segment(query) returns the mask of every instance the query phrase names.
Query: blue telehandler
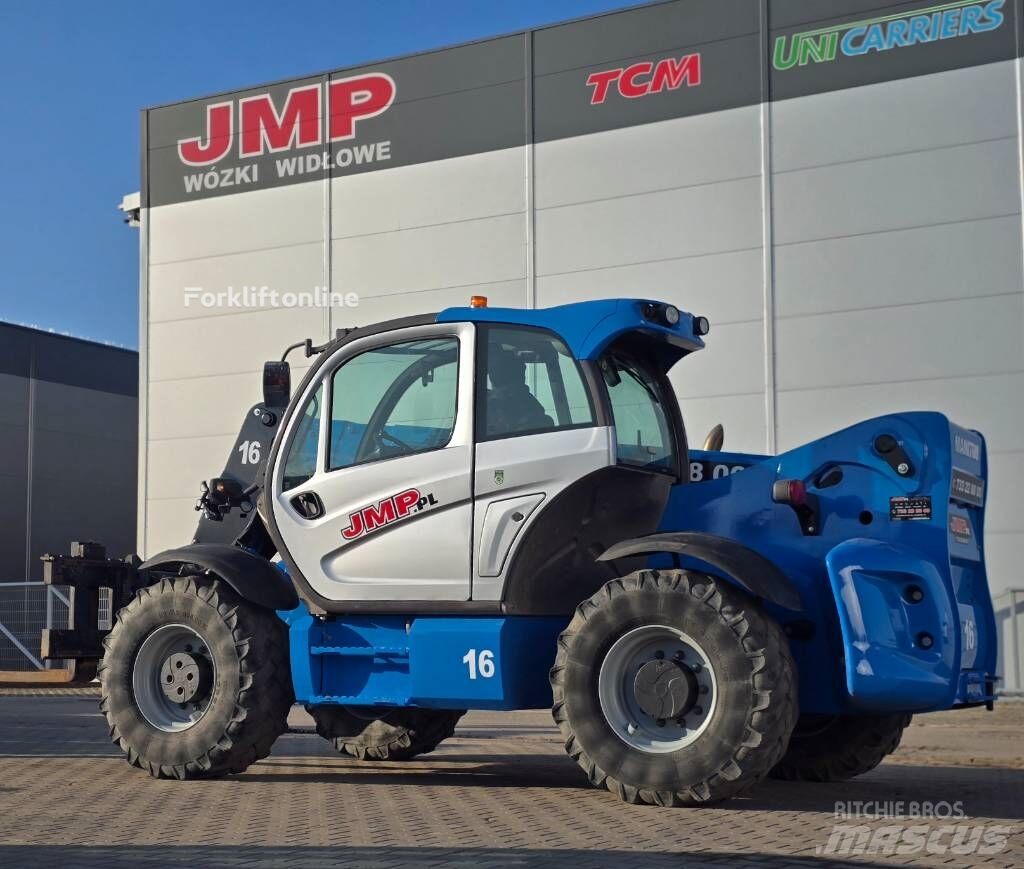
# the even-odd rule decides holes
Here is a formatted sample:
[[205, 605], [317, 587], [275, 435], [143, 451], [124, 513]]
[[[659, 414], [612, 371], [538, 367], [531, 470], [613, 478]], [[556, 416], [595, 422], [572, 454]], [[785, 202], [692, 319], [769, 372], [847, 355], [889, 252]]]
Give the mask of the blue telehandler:
[[[541, 310], [497, 309], [475, 296], [470, 306], [343, 331], [319, 348], [307, 339], [264, 367], [263, 399], [249, 410], [223, 473], [203, 483], [195, 539], [147, 559], [112, 559], [97, 543], [75, 543], [71, 555], [44, 557], [45, 581], [70, 586], [74, 597], [70, 628], [44, 634], [45, 655], [74, 660], [85, 677], [98, 665], [102, 712], [129, 762], [160, 778], [188, 779], [238, 773], [269, 753], [296, 701], [340, 752], [367, 761], [401, 761], [430, 751], [451, 734], [464, 711], [550, 708], [567, 750], [593, 783], [632, 803], [694, 805], [730, 798], [766, 776], [812, 781], [841, 781], [870, 770], [895, 748], [912, 714], [994, 702], [996, 636], [982, 547], [986, 470], [985, 439], [934, 412], [881, 415], [775, 456], [722, 452], [721, 429], [692, 451], [667, 373], [680, 359], [703, 348], [709, 322], [664, 303], [639, 299], [598, 300]], [[298, 348], [314, 361], [293, 394], [287, 355]], [[116, 617], [109, 633], [96, 627], [100, 588], [109, 589]]]

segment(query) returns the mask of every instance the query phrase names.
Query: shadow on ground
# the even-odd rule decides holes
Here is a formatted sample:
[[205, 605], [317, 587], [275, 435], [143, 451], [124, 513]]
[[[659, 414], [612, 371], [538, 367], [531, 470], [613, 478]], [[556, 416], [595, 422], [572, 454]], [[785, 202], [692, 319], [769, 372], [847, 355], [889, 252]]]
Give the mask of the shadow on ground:
[[[394, 867], [451, 867], [469, 869], [505, 869], [510, 867], [593, 869], [612, 867], [619, 869], [676, 869], [683, 867], [735, 867], [738, 855], [707, 853], [693, 855], [677, 852], [647, 852], [614, 850], [596, 852], [573, 849], [409, 848], [398, 847], [376, 848], [357, 847], [147, 846], [88, 847], [84, 846], [0, 846], [0, 865], [7, 867], [31, 866], [36, 869], [52, 866], [96, 867], [199, 866], [250, 867], [298, 866], [307, 867], [359, 867], [363, 869], [390, 869]], [[869, 868], [886, 864], [750, 854], [744, 854], [741, 865], [824, 869]]]

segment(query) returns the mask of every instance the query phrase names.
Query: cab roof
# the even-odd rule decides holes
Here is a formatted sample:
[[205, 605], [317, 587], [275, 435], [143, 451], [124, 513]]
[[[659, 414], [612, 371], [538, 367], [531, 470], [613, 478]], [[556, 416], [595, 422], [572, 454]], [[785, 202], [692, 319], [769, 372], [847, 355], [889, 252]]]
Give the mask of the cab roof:
[[581, 360], [597, 359], [614, 341], [632, 334], [652, 342], [651, 348], [666, 370], [680, 358], [705, 346], [700, 333], [695, 328], [696, 316], [680, 310], [678, 321], [672, 325], [664, 312], [674, 306], [653, 300], [621, 298], [615, 299], [586, 301], [547, 308], [531, 309], [476, 307], [455, 307], [446, 309], [437, 315], [437, 322], [468, 322], [497, 323], [544, 328], [556, 333], [564, 340], [574, 356]]

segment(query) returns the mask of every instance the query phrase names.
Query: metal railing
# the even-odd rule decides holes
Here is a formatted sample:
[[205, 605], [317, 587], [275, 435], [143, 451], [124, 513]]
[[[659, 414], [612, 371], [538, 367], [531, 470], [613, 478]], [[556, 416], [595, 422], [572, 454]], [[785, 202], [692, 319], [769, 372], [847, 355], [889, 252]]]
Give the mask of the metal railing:
[[1024, 696], [1024, 660], [1022, 654], [1024, 643], [1024, 589], [1009, 589], [993, 597], [996, 621], [999, 658], [997, 670], [1002, 679], [998, 687], [999, 693], [1014, 696]]
[[[41, 582], [0, 582], [0, 670], [40, 670], [60, 666], [62, 662], [44, 661], [40, 656], [41, 635], [44, 628], [67, 629], [70, 601], [66, 588], [46, 585]], [[109, 628], [111, 621], [109, 589], [100, 589], [98, 626], [102, 629]]]

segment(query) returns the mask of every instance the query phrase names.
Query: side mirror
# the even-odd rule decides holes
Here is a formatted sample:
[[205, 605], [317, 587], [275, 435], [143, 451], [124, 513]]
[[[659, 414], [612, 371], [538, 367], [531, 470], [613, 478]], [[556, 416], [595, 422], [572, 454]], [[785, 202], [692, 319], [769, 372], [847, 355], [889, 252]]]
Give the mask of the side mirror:
[[288, 405], [290, 398], [290, 367], [288, 362], [266, 361], [264, 365], [263, 374], [263, 404], [268, 407], [283, 408]]

